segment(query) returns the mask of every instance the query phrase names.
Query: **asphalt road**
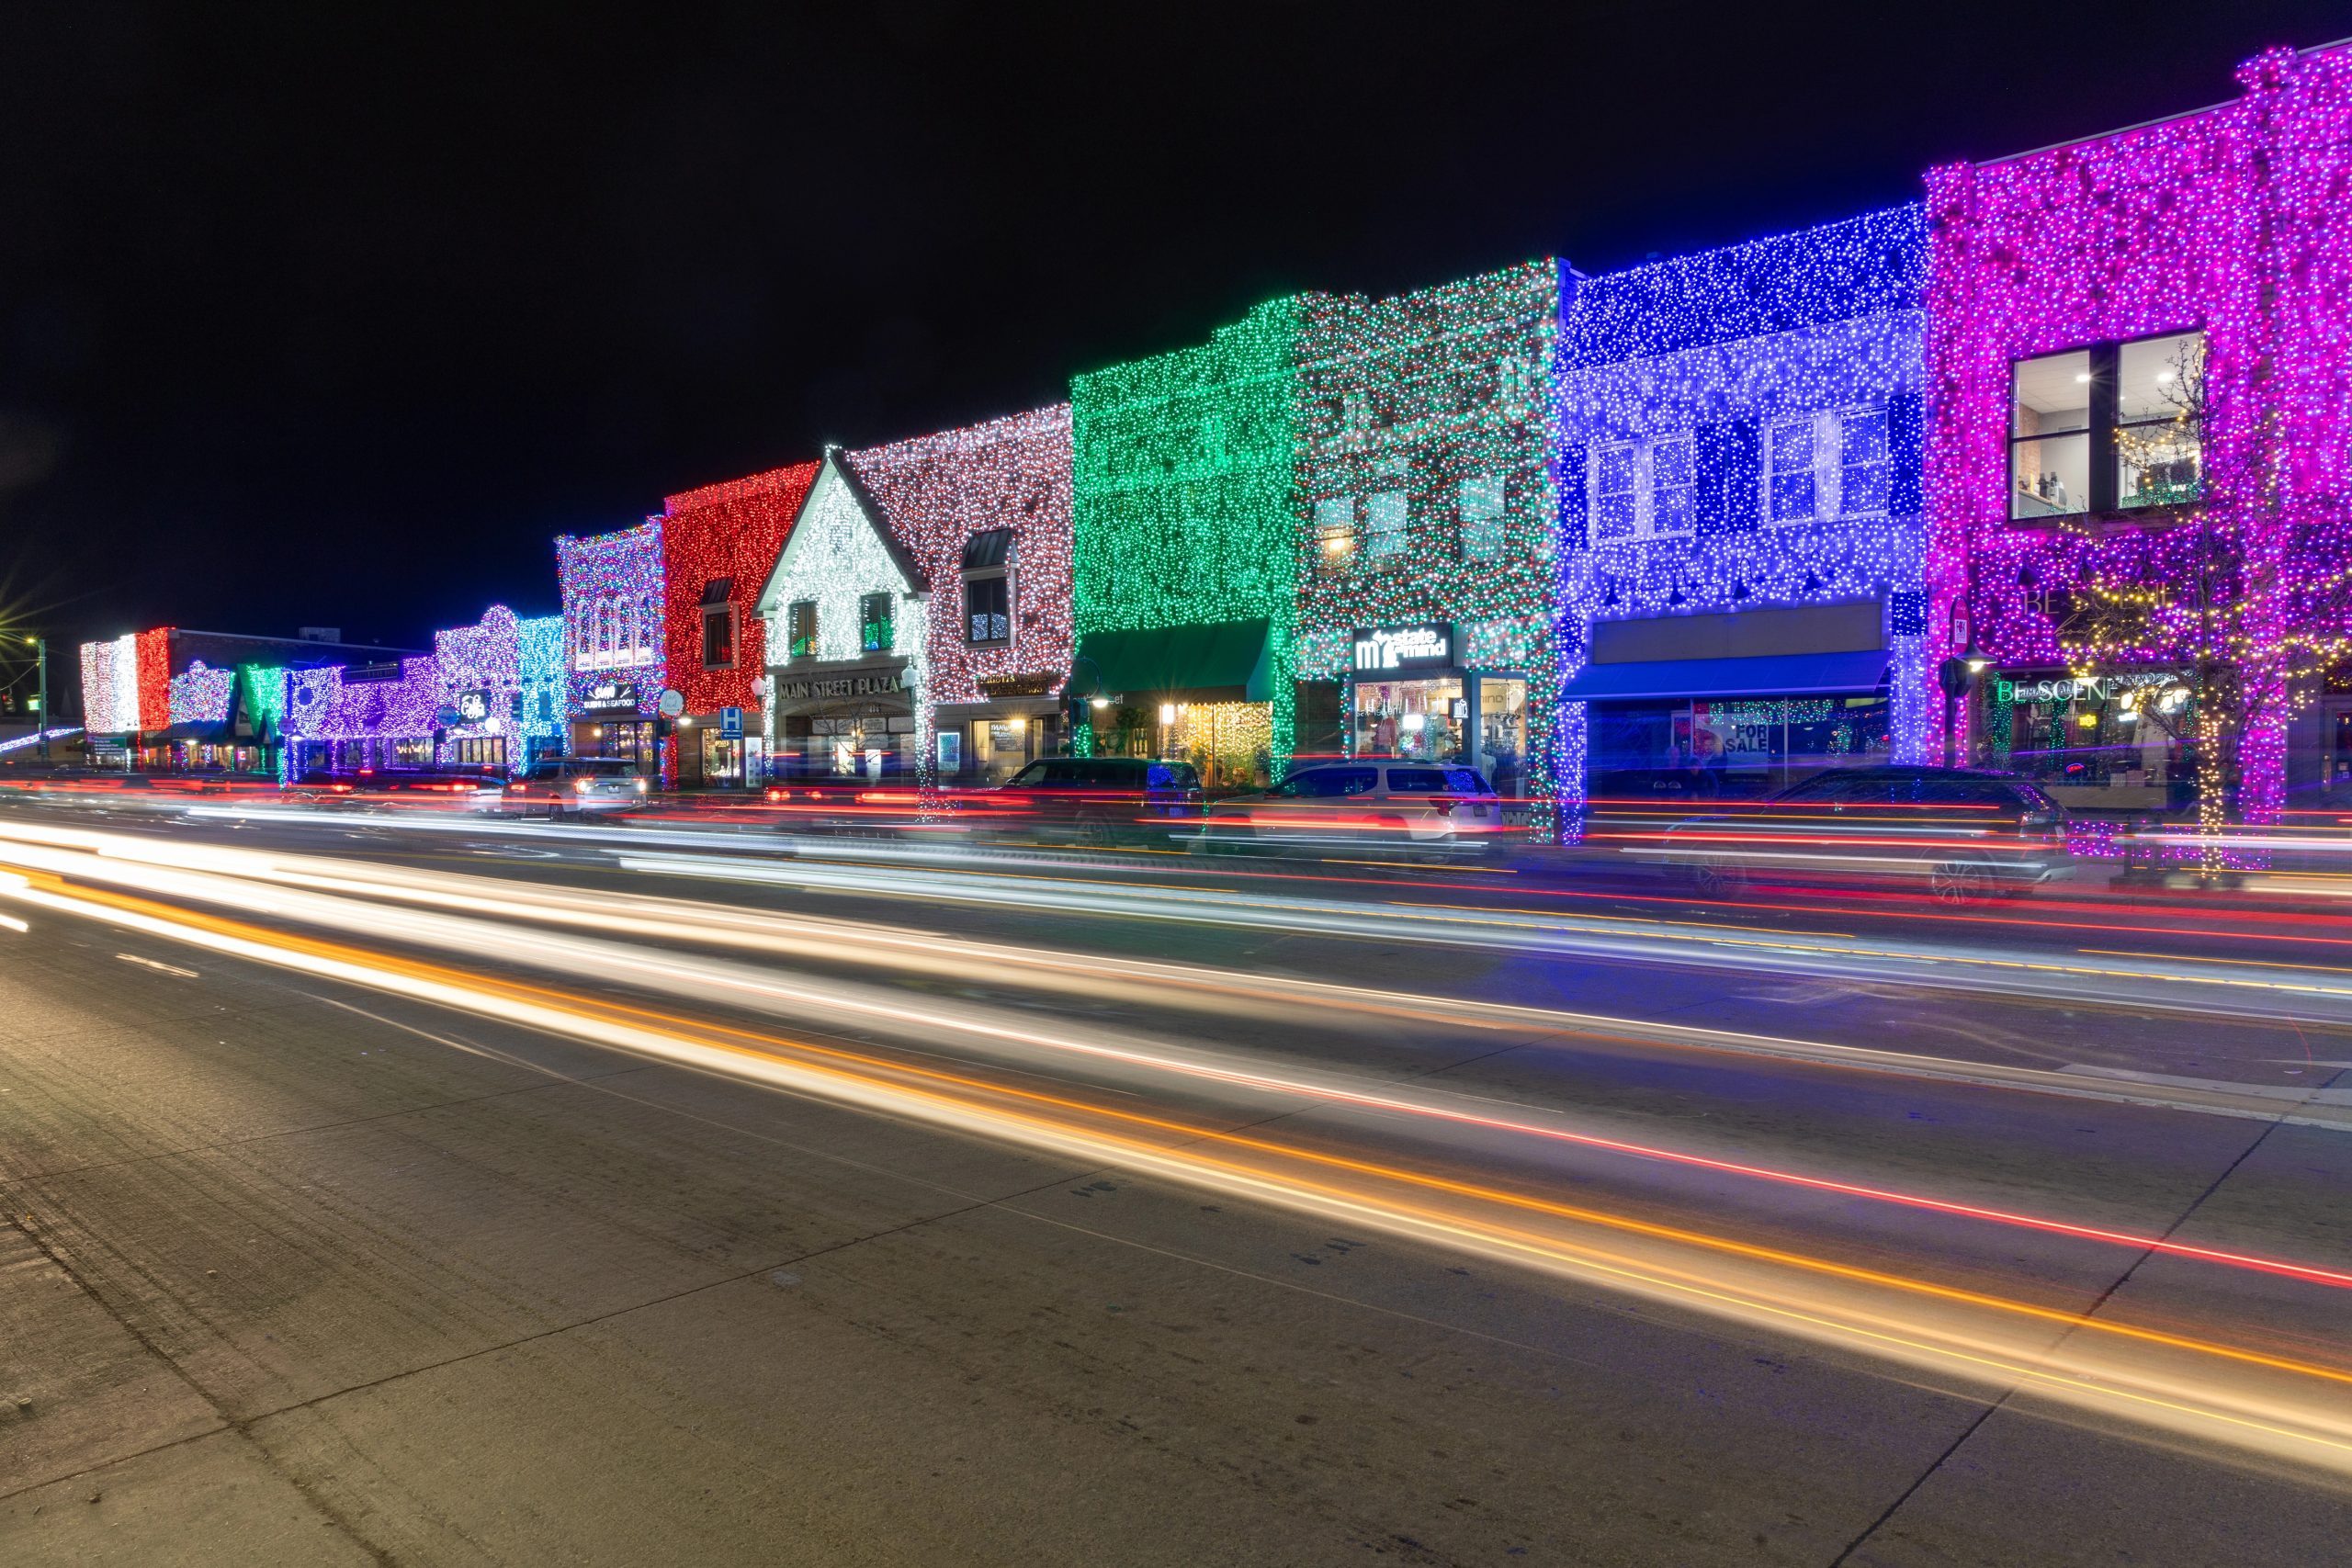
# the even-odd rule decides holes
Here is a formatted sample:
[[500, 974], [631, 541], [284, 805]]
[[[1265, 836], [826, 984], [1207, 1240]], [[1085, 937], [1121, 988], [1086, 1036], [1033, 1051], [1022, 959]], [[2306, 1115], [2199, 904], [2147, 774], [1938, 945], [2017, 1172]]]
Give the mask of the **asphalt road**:
[[2314, 1563], [2342, 1560], [2352, 1516], [2351, 961], [2335, 922], [2187, 899], [2172, 908], [2065, 895], [1955, 915], [1849, 892], [1771, 888], [1722, 908], [1640, 879], [1007, 855], [971, 860], [667, 834], [496, 830], [471, 823], [63, 813], [0, 809], [1, 917], [0, 1059], [0, 1562]]

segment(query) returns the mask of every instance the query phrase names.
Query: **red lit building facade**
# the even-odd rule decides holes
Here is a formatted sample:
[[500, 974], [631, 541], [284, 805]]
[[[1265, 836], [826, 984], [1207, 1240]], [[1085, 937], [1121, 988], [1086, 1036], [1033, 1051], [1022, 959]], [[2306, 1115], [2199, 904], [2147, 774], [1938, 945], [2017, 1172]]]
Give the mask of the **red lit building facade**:
[[663, 748], [663, 778], [681, 788], [737, 787], [758, 783], [763, 772], [759, 720], [767, 649], [757, 603], [821, 465], [809, 461], [668, 497], [661, 522], [667, 678], [684, 701]]

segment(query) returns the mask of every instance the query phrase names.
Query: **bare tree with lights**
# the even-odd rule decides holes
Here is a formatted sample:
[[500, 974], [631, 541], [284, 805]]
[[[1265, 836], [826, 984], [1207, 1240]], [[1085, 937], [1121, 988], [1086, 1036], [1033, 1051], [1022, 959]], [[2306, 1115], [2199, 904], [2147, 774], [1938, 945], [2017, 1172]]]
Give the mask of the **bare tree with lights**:
[[[2232, 822], [2268, 817], [2269, 803], [2242, 801], [2247, 746], [2258, 736], [2282, 738], [2288, 722], [2317, 698], [2327, 669], [2352, 651], [2352, 559], [2343, 542], [2293, 518], [2287, 504], [2282, 411], [2271, 403], [2259, 410], [2251, 445], [2258, 457], [2249, 494], [2216, 498], [2206, 486], [2199, 447], [2206, 429], [2208, 379], [2201, 344], [2191, 344], [2175, 360], [2164, 391], [2171, 420], [2116, 432], [2117, 454], [2150, 503], [2179, 506], [2177, 519], [2139, 550], [2098, 549], [2057, 634], [2078, 674], [2150, 657], [2178, 659], [2188, 667], [2188, 702], [2176, 708], [2142, 701], [2138, 717], [2192, 745], [2197, 776], [2200, 871], [2212, 875], [2227, 867], [2226, 833]], [[2096, 543], [2098, 525], [2076, 516], [2061, 526]]]

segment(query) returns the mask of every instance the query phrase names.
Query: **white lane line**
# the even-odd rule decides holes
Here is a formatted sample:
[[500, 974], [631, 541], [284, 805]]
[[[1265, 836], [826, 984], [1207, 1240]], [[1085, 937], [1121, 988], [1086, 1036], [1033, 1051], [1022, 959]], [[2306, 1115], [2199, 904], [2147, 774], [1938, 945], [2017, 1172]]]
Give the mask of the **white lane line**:
[[113, 956], [121, 961], [185, 978], [200, 978], [199, 972], [127, 953], [119, 952]]

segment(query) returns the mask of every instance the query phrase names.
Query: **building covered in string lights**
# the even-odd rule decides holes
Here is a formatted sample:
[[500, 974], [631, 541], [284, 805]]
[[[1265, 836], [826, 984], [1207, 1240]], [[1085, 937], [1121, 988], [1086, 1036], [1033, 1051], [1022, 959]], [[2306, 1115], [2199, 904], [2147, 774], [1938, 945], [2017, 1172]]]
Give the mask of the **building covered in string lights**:
[[766, 657], [765, 630], [757, 604], [820, 466], [804, 462], [670, 496], [661, 521], [665, 670], [684, 705], [663, 749], [663, 778], [680, 787], [746, 787], [763, 777], [764, 755], [760, 723]]
[[1588, 811], [1611, 800], [1770, 793], [1828, 767], [1923, 760], [1931, 703], [1921, 522], [1922, 349], [1926, 232], [1922, 210], [1909, 206], [1580, 280], [1564, 316], [1555, 379], [1560, 482], [1560, 708], [1557, 776], [1572, 834]]
[[660, 754], [656, 738], [659, 700], [667, 683], [664, 575], [661, 517], [636, 526], [590, 537], [560, 536], [556, 541], [565, 642], [563, 720], [567, 752], [577, 756], [621, 759], [644, 774], [658, 771]]
[[95, 765], [158, 773], [240, 773], [274, 777], [281, 771], [286, 736], [284, 701], [288, 673], [345, 662], [401, 658], [405, 650], [341, 642], [335, 633], [291, 638], [160, 627], [79, 646], [85, 753]]
[[1072, 378], [1072, 693], [1091, 715], [1072, 740], [1082, 751], [1193, 758], [1210, 784], [1247, 785], [1276, 774], [1295, 748], [1295, 639], [1298, 550], [1294, 492], [1294, 368], [1302, 299], [1266, 302], [1201, 344], [1078, 376]]
[[846, 460], [891, 536], [903, 545], [930, 587], [924, 671], [933, 775], [944, 784], [1001, 782], [1028, 761], [1060, 750], [1065, 742], [1063, 694], [1072, 658], [1071, 409], [1063, 404], [964, 428], [849, 453]]
[[1294, 401], [1298, 751], [1469, 761], [1506, 796], [1531, 795], [1547, 814], [1552, 792], [1548, 759], [1556, 685], [1556, 488], [1546, 385], [1560, 320], [1563, 276], [1557, 262], [1543, 261], [1380, 300], [1355, 295], [1310, 296], [1300, 303]]
[[435, 760], [442, 764], [519, 773], [528, 773], [538, 759], [562, 750], [564, 623], [561, 616], [520, 617], [504, 605], [492, 605], [476, 625], [435, 632], [435, 661], [440, 690]]
[[2352, 805], [2351, 525], [2346, 502], [2352, 451], [2352, 51], [2267, 51], [2240, 68], [2236, 100], [2141, 127], [2005, 159], [1940, 167], [1927, 176], [1931, 242], [1926, 458], [1936, 652], [1965, 653], [1972, 639], [1991, 668], [1952, 716], [1958, 754], [2036, 777], [2076, 811], [2172, 811], [2263, 821], [2295, 805]]
[[910, 551], [882, 522], [882, 512], [837, 448], [829, 451], [757, 598], [767, 665], [761, 732], [773, 777], [854, 776], [914, 783], [929, 774], [933, 752], [926, 691], [928, 580]]

